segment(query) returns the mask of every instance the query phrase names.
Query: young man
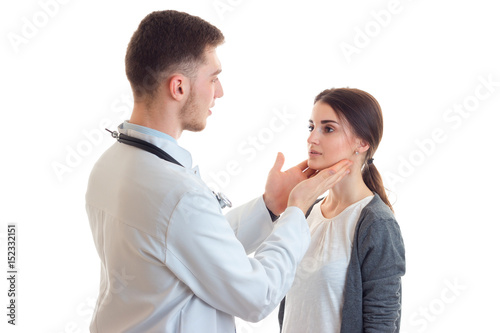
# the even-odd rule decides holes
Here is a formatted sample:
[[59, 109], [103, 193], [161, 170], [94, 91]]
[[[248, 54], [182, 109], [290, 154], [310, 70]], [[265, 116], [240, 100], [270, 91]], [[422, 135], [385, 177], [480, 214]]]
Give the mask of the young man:
[[[145, 141], [168, 153], [175, 161], [165, 161], [149, 151], [118, 142], [108, 149], [95, 165], [89, 180], [86, 198], [86, 207], [96, 247], [101, 260], [101, 285], [90, 331], [98, 332], [235, 332], [234, 315], [249, 321], [260, 321], [277, 306], [291, 285], [296, 268], [309, 244], [309, 233], [304, 213], [317, 197], [343, 177], [349, 165], [347, 161], [306, 181], [314, 172], [303, 163], [285, 172], [280, 171], [284, 161], [281, 154], [269, 175], [264, 195], [223, 215], [216, 197], [200, 178], [197, 168], [193, 168], [190, 153], [179, 146], [176, 141], [184, 130], [202, 131], [216, 99], [223, 96], [223, 90], [217, 76], [222, 69], [215, 48], [224, 41], [222, 33], [215, 27], [197, 17], [174, 11], [152, 12], [142, 21], [129, 44], [126, 57], [126, 72], [134, 94], [134, 108], [130, 120], [119, 126], [120, 134]], [[275, 224], [271, 222], [274, 215], [283, 214]], [[246, 256], [255, 250], [254, 259]]]

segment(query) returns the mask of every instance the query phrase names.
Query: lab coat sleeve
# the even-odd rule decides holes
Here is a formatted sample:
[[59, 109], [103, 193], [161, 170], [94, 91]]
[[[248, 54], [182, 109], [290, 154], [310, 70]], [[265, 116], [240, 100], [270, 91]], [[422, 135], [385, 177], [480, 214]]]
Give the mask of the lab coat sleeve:
[[229, 222], [237, 238], [243, 245], [247, 254], [254, 252], [266, 237], [270, 234], [273, 229], [273, 223], [262, 196], [261, 196], [243, 205], [233, 209], [225, 215], [226, 218]]
[[253, 258], [248, 257], [243, 246], [237, 239], [233, 230], [221, 211], [216, 201], [206, 193], [191, 191], [183, 196], [170, 217], [167, 235], [165, 264], [178, 278], [190, 288], [195, 295], [214, 308], [247, 321], [259, 321], [268, 315], [277, 306], [291, 286], [297, 268], [310, 242], [309, 229], [302, 211], [296, 207], [289, 207], [276, 223], [273, 231], [257, 249]]

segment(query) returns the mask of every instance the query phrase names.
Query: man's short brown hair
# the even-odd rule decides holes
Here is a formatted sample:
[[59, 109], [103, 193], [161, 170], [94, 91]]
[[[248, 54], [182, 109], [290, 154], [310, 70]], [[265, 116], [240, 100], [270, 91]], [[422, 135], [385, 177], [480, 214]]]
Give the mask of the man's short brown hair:
[[189, 77], [194, 77], [199, 64], [205, 62], [204, 55], [205, 50], [208, 46], [216, 47], [224, 42], [224, 36], [218, 28], [198, 17], [181, 12], [170, 10], [152, 12], [144, 18], [130, 40], [125, 58], [126, 74], [136, 98], [153, 96], [162, 80], [175, 72], [178, 72]]

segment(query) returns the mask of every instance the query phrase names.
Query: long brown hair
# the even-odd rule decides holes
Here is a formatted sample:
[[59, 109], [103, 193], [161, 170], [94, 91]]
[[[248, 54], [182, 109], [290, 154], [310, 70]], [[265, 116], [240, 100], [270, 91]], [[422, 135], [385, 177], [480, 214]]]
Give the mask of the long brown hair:
[[378, 147], [383, 135], [383, 121], [382, 112], [379, 104], [373, 96], [366, 92], [358, 89], [350, 88], [331, 88], [323, 91], [315, 98], [314, 103], [319, 102], [326, 103], [335, 111], [342, 121], [346, 121], [349, 125], [356, 136], [368, 143], [370, 148], [367, 150], [362, 173], [363, 181], [371, 191], [377, 193], [387, 206], [392, 210], [392, 206], [388, 199], [382, 180], [381, 176], [373, 162], [373, 156]]

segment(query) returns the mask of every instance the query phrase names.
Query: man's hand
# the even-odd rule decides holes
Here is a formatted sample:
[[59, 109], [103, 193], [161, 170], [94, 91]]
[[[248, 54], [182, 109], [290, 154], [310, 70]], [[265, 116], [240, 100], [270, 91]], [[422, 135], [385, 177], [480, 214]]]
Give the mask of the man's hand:
[[268, 209], [276, 215], [279, 215], [286, 209], [290, 193], [295, 186], [302, 181], [312, 176], [317, 171], [308, 168], [306, 160], [295, 166], [283, 172], [281, 170], [284, 164], [285, 159], [283, 154], [280, 152], [277, 156], [275, 163], [268, 175], [267, 181], [265, 186], [264, 201]]
[[341, 180], [344, 176], [350, 172], [349, 168], [352, 164], [352, 162], [348, 160], [343, 160], [329, 168], [325, 169], [314, 175], [308, 179], [303, 181], [293, 188], [289, 196], [288, 202], [288, 206], [295, 206], [301, 209], [305, 215], [309, 208], [319, 196], [331, 188]]

